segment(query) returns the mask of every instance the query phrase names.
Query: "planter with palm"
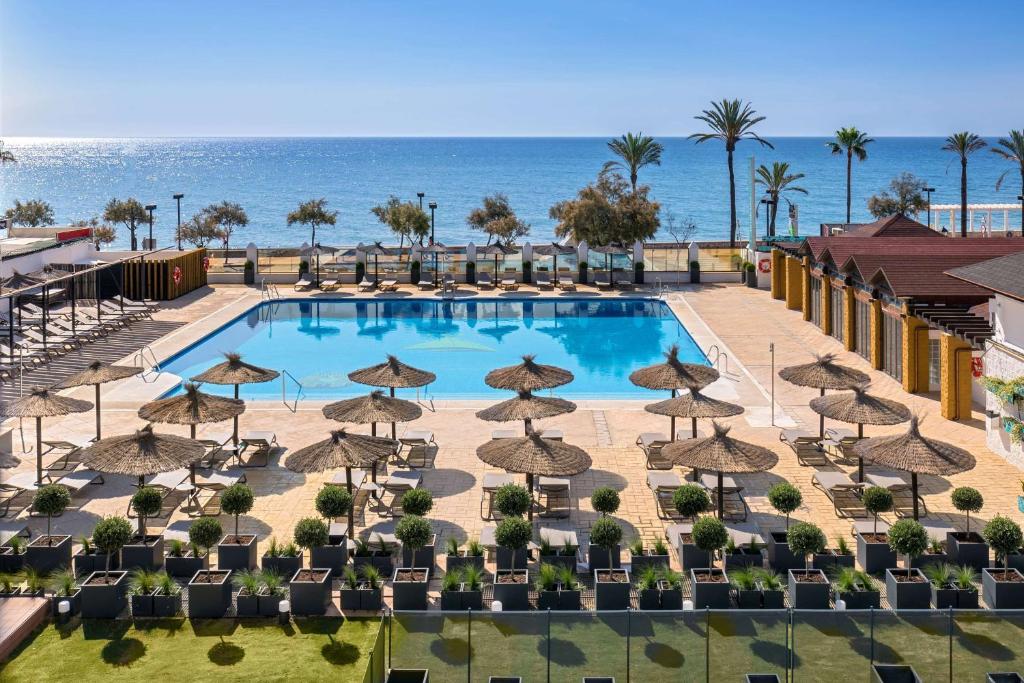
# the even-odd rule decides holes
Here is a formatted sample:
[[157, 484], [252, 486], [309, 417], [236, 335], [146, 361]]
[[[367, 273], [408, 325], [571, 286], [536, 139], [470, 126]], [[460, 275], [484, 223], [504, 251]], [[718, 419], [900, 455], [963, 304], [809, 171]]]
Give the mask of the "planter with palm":
[[834, 156], [845, 154], [846, 158], [846, 223], [850, 223], [851, 218], [852, 166], [852, 160], [855, 155], [859, 161], [864, 161], [867, 157], [866, 146], [874, 141], [855, 127], [846, 127], [836, 131], [835, 140], [825, 144]]
[[768, 236], [776, 235], [776, 220], [779, 200], [783, 193], [790, 192], [795, 192], [808, 195], [807, 189], [792, 184], [806, 176], [802, 173], [790, 173], [790, 168], [788, 162], [773, 162], [771, 168], [761, 165], [756, 171], [755, 183], [764, 186], [766, 192], [774, 202], [770, 206]]
[[959, 156], [961, 167], [961, 177], [960, 184], [961, 206], [960, 217], [961, 227], [961, 237], [967, 237], [967, 176], [968, 156], [973, 153], [982, 149], [987, 146], [984, 140], [974, 133], [963, 131], [946, 137], [942, 150], [952, 152]]

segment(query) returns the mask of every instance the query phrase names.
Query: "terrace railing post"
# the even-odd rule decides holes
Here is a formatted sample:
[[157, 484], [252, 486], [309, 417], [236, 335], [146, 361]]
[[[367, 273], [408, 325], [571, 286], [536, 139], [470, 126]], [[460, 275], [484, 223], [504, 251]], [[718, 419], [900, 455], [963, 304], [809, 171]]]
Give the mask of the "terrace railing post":
[[711, 683], [710, 672], [710, 608], [705, 607], [705, 656], [706, 683]]
[[8, 351], [10, 355], [10, 364], [13, 370], [14, 364], [15, 347], [14, 334], [14, 307], [15, 309], [14, 301], [15, 297], [11, 295], [8, 299]]
[[950, 683], [953, 683], [953, 653], [954, 615], [952, 605], [948, 609], [948, 644], [949, 650], [948, 654], [949, 664], [949, 679]]
[[42, 290], [42, 333], [44, 352], [47, 350], [47, 326], [48, 286], [44, 284]]
[[76, 327], [76, 321], [77, 317], [76, 312], [76, 294], [75, 279], [73, 276], [69, 281], [69, 285], [71, 300], [71, 311], [72, 319], [71, 317], [72, 333], [77, 334]]
[[626, 644], [626, 679], [627, 683], [630, 683], [630, 660], [631, 638], [631, 617], [632, 609], [627, 607], [626, 614], [627, 621]]
[[546, 646], [547, 654], [546, 658], [547, 666], [547, 672], [546, 677], [547, 683], [551, 683], [551, 668], [550, 670], [551, 662], [551, 610], [549, 606], [547, 610], [546, 635]]
[[468, 617], [467, 632], [467, 683], [471, 683], [472, 641], [472, 609], [467, 608]]
[[788, 619], [789, 623], [788, 636], [789, 641], [788, 643], [786, 664], [787, 672], [790, 682], [795, 681], [795, 661], [796, 657], [795, 648], [795, 622], [793, 608], [788, 608]]
[[874, 621], [874, 608], [871, 606], [869, 614], [869, 623], [870, 645], [870, 660], [869, 664], [873, 666], [874, 662], [875, 652]]
[[388, 664], [387, 668], [390, 669], [392, 662], [392, 613], [387, 610], [386, 615], [388, 636], [387, 659]]

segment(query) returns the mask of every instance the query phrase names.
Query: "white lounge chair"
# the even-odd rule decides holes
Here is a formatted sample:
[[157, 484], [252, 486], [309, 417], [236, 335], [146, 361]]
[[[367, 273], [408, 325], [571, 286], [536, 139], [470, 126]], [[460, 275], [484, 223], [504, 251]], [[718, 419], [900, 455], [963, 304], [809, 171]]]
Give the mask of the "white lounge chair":
[[645, 455], [646, 463], [646, 469], [651, 470], [670, 470], [674, 467], [673, 463], [662, 455], [662, 449], [670, 443], [670, 439], [665, 435], [661, 433], [651, 432], [646, 432], [639, 435], [635, 443], [639, 446]]
[[593, 283], [596, 288], [611, 288], [611, 282], [607, 274], [595, 274]]
[[320, 287], [321, 291], [336, 291], [340, 286], [340, 282], [336, 279], [329, 279], [321, 282]]
[[559, 275], [557, 279], [557, 284], [559, 289], [563, 291], [573, 291], [577, 288], [571, 276], [567, 275]]
[[294, 285], [294, 291], [307, 291], [312, 288], [313, 284], [312, 280], [309, 275], [304, 273], [300, 276], [298, 280]]
[[833, 502], [836, 515], [840, 517], [867, 517], [867, 511], [859, 496], [864, 486], [855, 482], [845, 473], [838, 471], [818, 471], [812, 477], [812, 484], [823, 491], [829, 499]]
[[[276, 434], [271, 431], [248, 431], [240, 440], [240, 448], [236, 460], [238, 467], [266, 467], [269, 461], [269, 456], [273, 448], [278, 445]], [[254, 450], [247, 460], [243, 461], [243, 457], [249, 453], [250, 449]]]
[[478, 287], [487, 287], [492, 288], [494, 287], [494, 283], [489, 272], [481, 272], [476, 277], [476, 283]]
[[379, 283], [378, 287], [380, 291], [397, 291], [399, 282], [395, 279], [385, 279]]
[[552, 282], [550, 276], [547, 272], [542, 272], [537, 273], [535, 277], [535, 283], [538, 288], [553, 288]]
[[414, 468], [418, 467], [422, 468], [430, 466], [432, 450], [436, 449], [438, 445], [432, 431], [423, 429], [407, 429], [399, 440], [400, 445], [396, 455], [401, 463], [407, 467]]
[[658, 517], [665, 520], [676, 519], [683, 519], [675, 507], [673, 498], [676, 490], [683, 485], [681, 478], [673, 471], [653, 471], [647, 473], [647, 484], [654, 494], [656, 502]]
[[358, 284], [358, 289], [363, 292], [375, 290], [377, 284], [376, 280], [372, 280], [365, 278]]
[[515, 291], [518, 289], [519, 285], [515, 277], [505, 277], [501, 279], [498, 285], [499, 288], [508, 291]]

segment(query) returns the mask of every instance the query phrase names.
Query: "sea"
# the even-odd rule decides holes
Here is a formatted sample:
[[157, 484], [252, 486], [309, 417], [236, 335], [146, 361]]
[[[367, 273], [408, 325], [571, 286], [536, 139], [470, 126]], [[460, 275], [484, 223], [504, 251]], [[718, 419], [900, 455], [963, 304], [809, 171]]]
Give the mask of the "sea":
[[[369, 210], [392, 195], [412, 201], [436, 202], [436, 239], [453, 245], [486, 239], [466, 225], [465, 217], [487, 194], [504, 193], [519, 216], [531, 225], [530, 242], [551, 240], [555, 224], [548, 212], [553, 203], [573, 197], [612, 157], [605, 138], [119, 138], [115, 139], [5, 138], [4, 145], [19, 161], [0, 166], [0, 210], [17, 200], [42, 199], [50, 203], [59, 224], [100, 215], [108, 199], [134, 197], [144, 204], [156, 204], [154, 233], [159, 247], [171, 244], [177, 220], [176, 193], [182, 193], [181, 212], [183, 221], [210, 203], [229, 200], [244, 206], [250, 225], [235, 232], [232, 246], [297, 247], [309, 240], [308, 228], [286, 224], [286, 215], [304, 200], [323, 197], [339, 215], [337, 225], [319, 233], [321, 243], [347, 245], [378, 240], [396, 242]], [[728, 238], [729, 215], [726, 155], [721, 143], [659, 137], [664, 149], [661, 166], [642, 168], [639, 180], [651, 187], [651, 196], [661, 203], [663, 225], [693, 225], [692, 239], [715, 240]], [[739, 144], [735, 157], [740, 235], [747, 235], [750, 227], [750, 157], [758, 164], [785, 161], [805, 177], [798, 183], [808, 194], [788, 194], [796, 207], [799, 233], [817, 233], [819, 223], [845, 220], [845, 157], [831, 156], [824, 137], [768, 137], [774, 150], [746, 141]], [[887, 138], [871, 143], [867, 160], [853, 163], [853, 222], [871, 220], [866, 208], [868, 197], [885, 189], [893, 177], [906, 170], [934, 187], [933, 204], [959, 203], [960, 166], [955, 156], [942, 150], [942, 138]], [[1021, 190], [1015, 168], [987, 149], [970, 157], [969, 201], [980, 203], [1014, 203]], [[122, 228], [112, 248], [126, 247], [129, 237]], [[790, 229], [785, 211], [780, 211], [778, 232]], [[759, 209], [756, 234], [764, 234], [764, 211]], [[1011, 171], [1000, 192], [994, 186], [1005, 170]], [[675, 238], [663, 227], [657, 238], [671, 242]], [[1001, 213], [992, 222], [1001, 227]], [[677, 228], [676, 237], [688, 234]]]

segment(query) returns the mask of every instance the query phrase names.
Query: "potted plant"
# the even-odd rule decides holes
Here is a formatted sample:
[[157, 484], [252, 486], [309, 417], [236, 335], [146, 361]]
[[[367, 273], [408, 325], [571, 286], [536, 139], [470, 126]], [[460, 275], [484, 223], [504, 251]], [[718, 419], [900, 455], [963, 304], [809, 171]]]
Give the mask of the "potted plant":
[[384, 540], [382, 535], [378, 533], [375, 538], [368, 541], [361, 539], [354, 539], [353, 566], [358, 572], [363, 565], [371, 565], [377, 568], [380, 573], [385, 576], [390, 576], [392, 572], [393, 554], [390, 545]]
[[911, 567], [911, 559], [918, 556], [927, 549], [928, 539], [925, 528], [913, 519], [903, 519], [892, 525], [888, 533], [889, 545], [895, 554], [907, 555], [906, 569], [886, 568], [886, 587], [888, 601], [893, 609], [928, 609], [931, 602], [931, 586], [920, 569]]
[[292, 576], [288, 586], [289, 590], [292, 613], [297, 615], [312, 616], [325, 614], [331, 602], [331, 571], [327, 568], [301, 568]]
[[286, 582], [283, 576], [272, 570], [261, 570], [260, 574], [262, 589], [258, 596], [258, 608], [260, 617], [271, 617], [278, 616], [280, 612], [279, 607], [281, 601], [285, 594]]
[[670, 565], [668, 550], [667, 546], [663, 540], [657, 539], [650, 549], [644, 547], [642, 539], [638, 537], [630, 546], [630, 569], [635, 577], [648, 567], [659, 569]]
[[240, 535], [239, 530], [239, 516], [248, 513], [254, 505], [254, 493], [250, 487], [242, 483], [236, 483], [226, 488], [221, 495], [221, 508], [224, 513], [234, 516], [234, 534], [225, 536], [218, 545], [218, 567], [222, 569], [235, 570], [254, 570], [257, 566], [257, 537], [253, 534]]
[[[525, 610], [529, 609], [529, 577], [525, 561], [525, 549], [533, 534], [532, 525], [522, 517], [510, 516], [499, 522], [495, 534], [499, 557], [503, 549], [510, 561], [509, 568], [502, 568], [500, 562], [494, 576], [493, 595], [495, 601], [501, 602], [503, 609], [510, 611]], [[520, 555], [523, 559], [522, 569], [518, 568]]]
[[[788, 569], [790, 606], [795, 609], [829, 609], [829, 581], [820, 569], [812, 569], [806, 566], [802, 569]], [[807, 556], [823, 551], [826, 543], [826, 536], [815, 524], [801, 522], [794, 525], [789, 529], [787, 539], [790, 550], [798, 557], [806, 561]]]
[[661, 606], [659, 583], [660, 573], [655, 567], [647, 565], [638, 570], [632, 570], [635, 581], [634, 587], [637, 593], [638, 603], [638, 610], [659, 610]]
[[51, 604], [51, 615], [55, 617], [59, 616], [59, 602], [68, 601], [70, 608], [69, 616], [80, 613], [80, 595], [81, 591], [77, 583], [76, 576], [72, 571], [65, 569], [50, 576], [50, 587], [53, 592], [53, 598]]
[[252, 285], [255, 281], [255, 266], [253, 262], [247, 259], [244, 265], [244, 269], [243, 273], [245, 285]]
[[446, 571], [442, 581], [440, 600], [441, 611], [458, 611], [466, 608], [463, 607], [464, 568], [458, 568], [458, 569]]
[[468, 284], [476, 284], [475, 262], [471, 261], [466, 261], [466, 279]]
[[259, 616], [259, 596], [262, 589], [262, 581], [259, 573], [247, 568], [232, 571], [232, 583], [238, 590], [236, 597], [236, 612], [238, 617], [254, 617]]
[[191, 578], [197, 571], [209, 569], [210, 563], [210, 550], [223, 535], [223, 529], [218, 519], [211, 517], [200, 517], [190, 527], [188, 533], [189, 539], [188, 550], [180, 557], [171, 557], [165, 558], [168, 573], [178, 578]]
[[208, 556], [202, 554], [197, 546], [178, 539], [173, 539], [165, 544], [165, 551], [164, 566], [165, 570], [170, 576], [180, 578], [189, 578], [198, 570], [208, 568], [209, 564]]
[[781, 482], [771, 487], [768, 492], [768, 500], [774, 509], [785, 516], [785, 532], [773, 531], [768, 534], [767, 545], [767, 553], [769, 565], [777, 571], [784, 572], [790, 569], [798, 569], [804, 567], [804, 560], [793, 552], [787, 542], [791, 513], [798, 509], [802, 503], [802, 495], [799, 489], [789, 483]]
[[153, 596], [153, 616], [165, 618], [177, 616], [181, 612], [182, 604], [182, 595], [180, 587], [166, 571], [161, 571], [154, 574], [156, 590]]
[[843, 601], [847, 609], [857, 610], [874, 609], [880, 609], [880, 592], [873, 578], [864, 571], [848, 567], [844, 567], [837, 572], [834, 581], [834, 590], [836, 602]]
[[[673, 494], [673, 504], [679, 514], [687, 518], [693, 519], [710, 508], [710, 500], [705, 489], [695, 484], [684, 484], [675, 490]], [[678, 550], [680, 564], [684, 571], [693, 568], [703, 568], [708, 566], [708, 556], [694, 544], [691, 531], [683, 531], [680, 535]]]
[[537, 605], [538, 609], [558, 609], [558, 569], [555, 565], [542, 562], [539, 564], [535, 577], [535, 588], [538, 594]]
[[634, 280], [636, 284], [644, 284], [644, 278], [645, 266], [642, 261], [637, 261], [634, 265], [634, 272], [635, 276]]
[[146, 535], [146, 518], [158, 514], [162, 506], [162, 496], [156, 488], [148, 486], [142, 486], [133, 495], [130, 502], [131, 506], [138, 518], [138, 532], [121, 550], [121, 556], [120, 567], [126, 570], [141, 569], [154, 571], [162, 566], [164, 556], [163, 535]]
[[757, 576], [754, 570], [748, 567], [743, 567], [728, 571], [728, 576], [735, 595], [736, 602], [738, 609], [759, 609], [762, 605], [762, 597], [760, 589], [757, 583]]
[[[303, 258], [299, 263], [298, 272], [300, 277], [304, 274], [309, 273], [309, 262]], [[357, 262], [356, 266], [357, 274], [357, 281], [361, 279], [361, 273], [359, 273], [360, 267], [361, 264]]]
[[231, 570], [215, 569], [199, 570], [189, 581], [187, 586], [188, 596], [188, 618], [220, 618], [230, 609], [232, 594]]
[[758, 275], [756, 271], [756, 265], [748, 261], [745, 267], [746, 273], [746, 283], [749, 288], [758, 288]]
[[1024, 537], [1020, 526], [1009, 518], [997, 515], [985, 527], [982, 535], [1002, 563], [1002, 568], [982, 568], [982, 597], [990, 609], [1024, 609], [1024, 574], [1008, 565], [1008, 555], [1021, 547]]
[[724, 549], [722, 553], [723, 567], [726, 571], [736, 568], [760, 567], [763, 563], [763, 557], [760, 546], [754, 538], [748, 546], [737, 545], [731, 535], [727, 541]]
[[428, 670], [408, 669], [389, 669], [384, 683], [427, 683], [429, 676]]
[[784, 595], [785, 589], [781, 576], [774, 571], [762, 568], [753, 570], [761, 593], [761, 604], [763, 609], [784, 609]]
[[977, 609], [979, 604], [976, 584], [979, 579], [979, 574], [972, 568], [966, 565], [958, 567], [948, 563], [939, 563], [926, 566], [922, 571], [928, 579], [931, 585], [931, 593], [932, 605], [937, 609]]
[[[618, 545], [610, 549], [603, 549], [607, 552], [602, 552], [602, 547], [591, 541], [588, 555], [591, 570], [621, 567], [621, 550]], [[600, 513], [602, 518], [615, 513], [619, 508], [621, 501], [618, 492], [610, 487], [599, 487], [592, 492], [591, 499], [592, 506], [596, 512]]]
[[26, 550], [26, 541], [20, 536], [13, 536], [4, 545], [0, 546], [0, 572], [7, 573], [15, 573], [23, 570]]
[[928, 546], [924, 552], [920, 555], [911, 559], [911, 567], [923, 569], [929, 565], [947, 563], [948, 557], [943, 542], [938, 539], [929, 537]]
[[[427, 610], [427, 595], [430, 567], [409, 567], [403, 566], [395, 569], [393, 577], [393, 606], [395, 610]], [[426, 519], [415, 515], [405, 515], [395, 527], [395, 535], [402, 543], [404, 548], [409, 548], [415, 558], [415, 552], [424, 546], [433, 536], [430, 524]]]
[[683, 606], [682, 591], [682, 575], [666, 566], [661, 569], [659, 583], [661, 609], [666, 610], [681, 610]]
[[46, 534], [38, 536], [28, 544], [24, 559], [26, 565], [43, 574], [47, 574], [58, 569], [72, 567], [72, 537], [67, 535], [53, 536], [51, 526], [53, 516], [62, 514], [71, 501], [70, 494], [66, 487], [55, 484], [49, 484], [41, 487], [36, 491], [32, 506], [35, 513], [45, 515], [47, 521]]
[[[81, 605], [83, 618], [114, 618], [120, 615], [127, 606], [127, 572], [123, 571], [110, 572], [109, 565], [101, 572], [97, 571], [89, 575], [81, 585]], [[98, 522], [93, 532], [93, 543], [102, 552], [109, 556], [117, 554], [132, 537], [132, 528], [128, 521], [121, 517], [108, 517]]]
[[[403, 495], [401, 504], [404, 515], [412, 515], [423, 517], [431, 511], [433, 505], [431, 492], [424, 488], [418, 488], [407, 492]], [[435, 561], [436, 534], [431, 536], [430, 540], [414, 552], [411, 548], [403, 546], [402, 551], [402, 561], [404, 567], [428, 567], [433, 568]]]
[[728, 577], [724, 570], [713, 567], [713, 557], [728, 541], [728, 533], [722, 521], [716, 517], [704, 516], [697, 520], [692, 529], [693, 540], [700, 550], [708, 554], [709, 559], [707, 568], [697, 569], [690, 569], [690, 575], [692, 598], [696, 609], [710, 608], [715, 609], [726, 609], [730, 607], [730, 586]]
[[294, 541], [283, 545], [278, 544], [275, 537], [272, 537], [261, 560], [261, 568], [265, 571], [272, 571], [282, 577], [291, 577], [303, 564], [303, 558]]
[[[609, 562], [602, 568], [594, 569], [596, 610], [626, 610], [630, 604], [630, 580], [628, 571], [613, 566], [613, 553], [618, 554], [619, 546], [622, 536], [622, 529], [616, 521], [609, 517], [601, 517], [593, 525], [590, 532], [591, 548], [602, 549]], [[591, 554], [591, 566], [593, 567], [595, 557], [601, 555], [599, 551]]]
[[863, 570], [872, 573], [882, 572], [891, 567], [896, 566], [896, 553], [889, 547], [888, 536], [885, 532], [879, 532], [877, 527], [879, 514], [891, 510], [893, 506], [893, 498], [891, 492], [886, 488], [874, 486], [866, 489], [862, 495], [862, 502], [866, 510], [873, 516], [874, 523], [871, 534], [857, 533], [857, 560]]
[[523, 275], [523, 281], [526, 285], [532, 282], [532, 262], [527, 260], [522, 261]]
[[689, 262], [690, 274], [690, 279], [691, 283], [701, 283], [701, 272], [700, 261], [694, 260]]
[[[533, 502], [529, 492], [522, 486], [515, 484], [508, 484], [498, 488], [494, 494], [494, 506], [503, 518], [522, 517], [526, 514]], [[527, 560], [527, 549], [525, 544], [514, 550], [499, 543], [496, 555], [497, 566], [499, 570], [514, 568], [521, 566], [525, 569]]]
[[[322, 544], [310, 547], [310, 563], [311, 567], [330, 569], [332, 578], [340, 577], [348, 559], [347, 539], [345, 535], [332, 537], [329, 532]], [[352, 496], [344, 487], [329, 485], [320, 489], [315, 500], [315, 506], [319, 514], [327, 521], [346, 515], [351, 507], [353, 501]]]
[[476, 567], [482, 571], [484, 567], [484, 549], [477, 540], [473, 540], [469, 541], [464, 549], [460, 549], [458, 542], [455, 538], [449, 538], [447, 543], [446, 552], [446, 571], [458, 570], [467, 565]]
[[157, 591], [155, 572], [143, 569], [139, 569], [132, 572], [129, 582], [129, 592], [132, 617], [154, 617], [154, 602], [153, 598]]
[[821, 553], [814, 554], [812, 558], [812, 566], [823, 570], [827, 572], [840, 570], [844, 568], [853, 568], [855, 565], [855, 557], [849, 546], [848, 542], [844, 536], [838, 536], [835, 548], [827, 548]]
[[16, 585], [14, 577], [9, 574], [0, 574], [0, 597], [6, 598], [18, 596], [21, 592], [20, 586]]
[[979, 512], [983, 508], [984, 500], [980, 492], [970, 487], [960, 487], [953, 490], [951, 494], [951, 502], [956, 509], [966, 514], [966, 532], [947, 532], [947, 553], [950, 562], [962, 565], [968, 565], [979, 571], [989, 566], [989, 546], [985, 544], [983, 537], [976, 532], [971, 532], [970, 525], [970, 514]]

